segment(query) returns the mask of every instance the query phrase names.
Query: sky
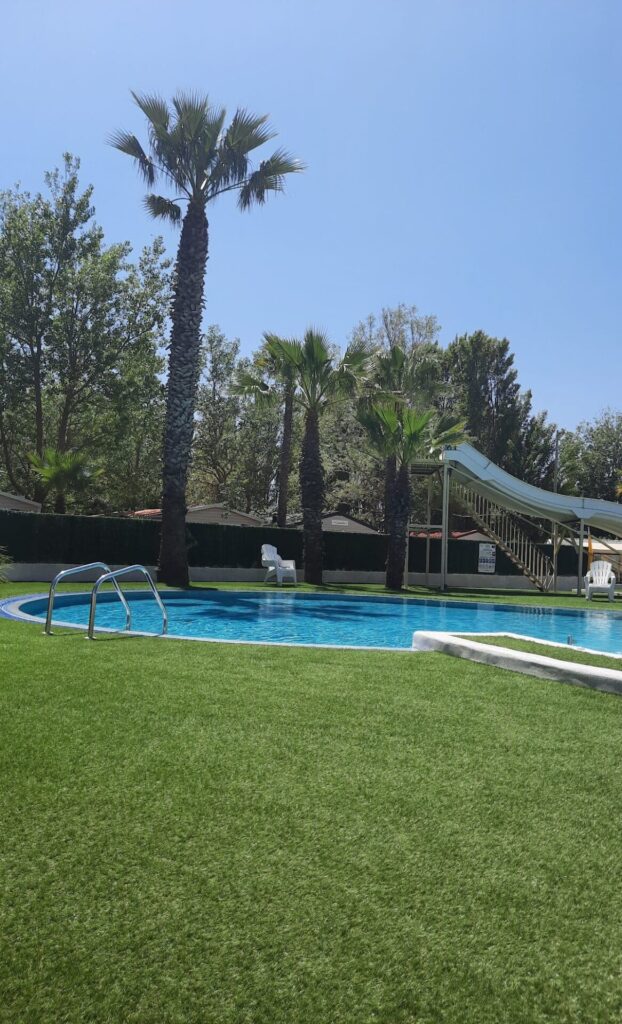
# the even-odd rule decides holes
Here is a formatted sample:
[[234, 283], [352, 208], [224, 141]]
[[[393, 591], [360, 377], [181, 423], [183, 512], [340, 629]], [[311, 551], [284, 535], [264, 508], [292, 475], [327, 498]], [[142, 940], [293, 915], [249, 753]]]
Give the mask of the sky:
[[358, 320], [403, 301], [439, 318], [442, 344], [476, 328], [511, 341], [522, 387], [532, 389], [535, 405], [567, 429], [609, 407], [620, 408], [622, 119], [622, 3], [618, 0], [298, 0], [237, 0], [229, 4], [207, 0], [3, 0], [0, 81], [4, 101], [0, 139], [0, 188], [19, 183], [34, 192], [67, 150], [81, 157], [83, 181], [93, 183], [97, 218], [110, 242], [128, 239], [137, 250], [160, 232], [174, 256], [177, 234], [148, 219], [142, 205], [143, 187], [129, 159], [106, 145], [108, 133], [122, 126], [145, 138], [143, 117], [131, 100], [130, 89], [171, 97], [178, 90], [201, 90], [232, 113], [239, 105], [270, 116], [281, 144], [308, 166], [263, 207], [241, 214], [228, 196], [211, 208], [205, 323], [216, 323], [248, 353], [257, 347], [265, 330], [293, 337], [315, 324], [342, 348]]

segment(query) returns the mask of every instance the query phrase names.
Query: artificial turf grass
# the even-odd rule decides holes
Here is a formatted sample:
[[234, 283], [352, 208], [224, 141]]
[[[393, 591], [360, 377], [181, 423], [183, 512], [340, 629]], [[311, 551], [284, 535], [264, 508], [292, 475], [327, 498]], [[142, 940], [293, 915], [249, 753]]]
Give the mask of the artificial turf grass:
[[622, 894], [619, 877], [622, 704], [616, 697], [572, 689], [436, 655], [266, 648], [108, 637], [89, 643], [79, 633], [43, 638], [37, 627], [0, 621], [3, 670], [0, 719], [4, 952], [0, 959], [0, 1020], [26, 1022], [217, 1022], [221, 1024], [503, 1022], [614, 1022], [622, 1015], [620, 964]]
[[541, 655], [559, 660], [605, 668], [609, 668], [622, 672], [622, 659], [604, 655], [592, 654], [570, 646], [561, 646], [549, 645], [502, 635], [496, 636], [492, 635], [484, 636], [469, 634], [464, 637], [477, 642]]
[[[568, 593], [544, 594], [537, 591], [489, 589], [465, 589], [453, 588], [441, 593], [440, 589], [421, 586], [411, 586], [397, 593], [380, 584], [326, 584], [318, 586], [301, 582], [294, 586], [288, 584], [281, 587], [274, 583], [252, 582], [195, 582], [190, 589], [256, 590], [265, 591], [319, 593], [341, 593], [362, 596], [400, 596], [405, 598], [474, 601], [486, 603], [519, 604], [530, 606], [575, 608], [588, 611], [595, 608], [605, 612], [622, 610], [622, 602], [619, 595], [616, 602], [595, 599], [588, 604], [583, 597]], [[10, 582], [6, 584], [0, 583], [0, 598], [48, 592], [49, 582]], [[59, 592], [88, 590], [92, 583], [70, 581], [62, 583]], [[145, 583], [128, 583], [123, 580], [123, 589], [145, 589]], [[158, 589], [166, 591], [168, 587], [159, 583]]]

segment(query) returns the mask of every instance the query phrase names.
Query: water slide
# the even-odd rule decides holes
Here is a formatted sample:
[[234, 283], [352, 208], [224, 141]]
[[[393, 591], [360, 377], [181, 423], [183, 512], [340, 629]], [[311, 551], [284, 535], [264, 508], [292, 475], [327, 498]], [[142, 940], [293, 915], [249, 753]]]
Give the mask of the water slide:
[[464, 443], [456, 448], [445, 450], [441, 456], [444, 463], [453, 470], [452, 477], [504, 509], [526, 515], [548, 519], [561, 525], [570, 525], [582, 521], [585, 525], [608, 532], [622, 538], [622, 504], [599, 499], [587, 498], [551, 492], [523, 482], [503, 470], [469, 444]]

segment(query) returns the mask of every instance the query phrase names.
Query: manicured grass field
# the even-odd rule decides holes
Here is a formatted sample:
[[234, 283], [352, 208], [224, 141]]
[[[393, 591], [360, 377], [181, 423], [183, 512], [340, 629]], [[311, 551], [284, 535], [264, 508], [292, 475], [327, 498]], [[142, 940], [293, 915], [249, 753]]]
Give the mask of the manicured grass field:
[[600, 655], [589, 654], [570, 646], [566, 647], [554, 646], [509, 637], [492, 636], [470, 636], [469, 639], [488, 644], [536, 654], [561, 660], [575, 663], [592, 665], [598, 667], [610, 668], [622, 672], [622, 659]]
[[[73, 631], [45, 639], [38, 627], [0, 620], [0, 823], [0, 1021], [12, 1024], [464, 1024], [603, 1024], [622, 1020], [622, 885], [620, 881], [622, 700], [609, 695], [555, 684], [438, 655], [248, 647], [105, 636], [92, 643]], [[28, 583], [0, 588], [0, 595], [45, 589]]]

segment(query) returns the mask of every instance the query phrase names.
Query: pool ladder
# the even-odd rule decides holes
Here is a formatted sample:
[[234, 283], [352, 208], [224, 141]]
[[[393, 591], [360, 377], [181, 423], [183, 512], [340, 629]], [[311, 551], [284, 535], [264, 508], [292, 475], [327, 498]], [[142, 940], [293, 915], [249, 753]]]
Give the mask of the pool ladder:
[[162, 615], [162, 626], [161, 635], [166, 635], [168, 628], [168, 618], [166, 610], [149, 572], [144, 566], [139, 564], [123, 567], [113, 571], [105, 562], [94, 562], [61, 571], [54, 578], [51, 583], [49, 592], [45, 627], [44, 632], [50, 636], [52, 632], [52, 621], [54, 601], [58, 584], [68, 577], [95, 569], [103, 569], [103, 573], [93, 585], [91, 591], [89, 617], [87, 635], [88, 639], [94, 639], [97, 598], [101, 586], [108, 582], [112, 583], [125, 611], [126, 619], [124, 631], [131, 631], [131, 611], [128, 603], [118, 583], [119, 578], [137, 572], [145, 577]]

